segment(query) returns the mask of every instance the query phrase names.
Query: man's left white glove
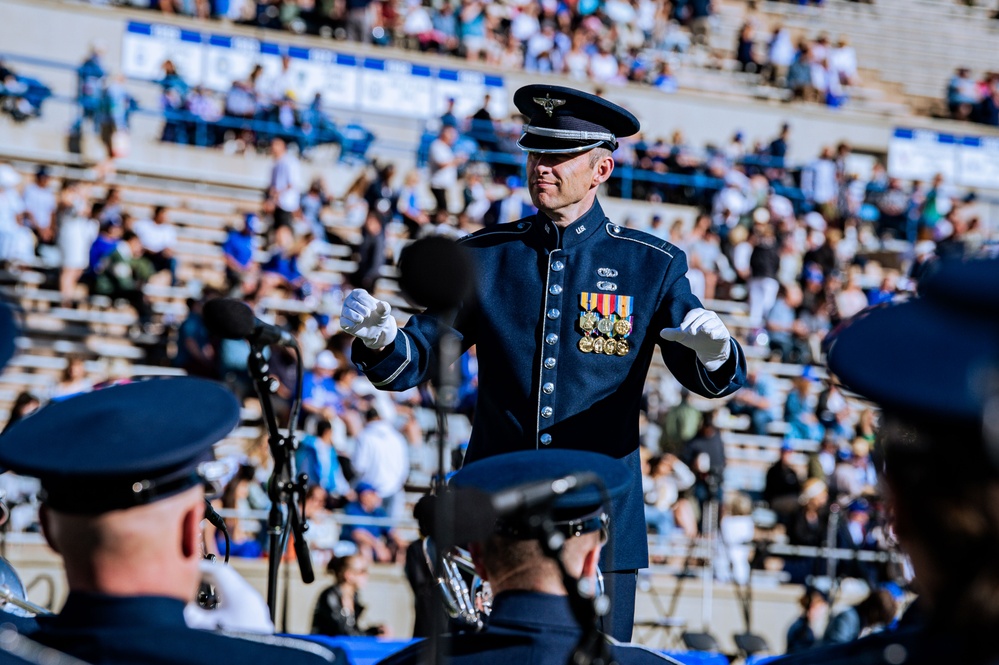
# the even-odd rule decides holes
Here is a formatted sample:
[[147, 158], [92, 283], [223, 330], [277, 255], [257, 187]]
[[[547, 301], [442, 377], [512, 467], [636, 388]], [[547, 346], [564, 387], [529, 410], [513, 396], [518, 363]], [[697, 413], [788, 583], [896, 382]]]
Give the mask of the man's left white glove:
[[274, 633], [274, 626], [270, 618], [269, 609], [263, 598], [239, 573], [229, 566], [216, 562], [203, 560], [200, 567], [204, 581], [214, 586], [219, 599], [218, 608], [211, 610], [202, 609], [196, 602], [189, 602], [184, 610], [184, 618], [188, 627], [207, 630], [223, 630], [239, 632]]
[[694, 350], [698, 359], [708, 372], [712, 372], [720, 368], [731, 355], [730, 332], [715, 312], [701, 308], [694, 308], [687, 313], [679, 328], [664, 328], [660, 334], [663, 339], [679, 343]]

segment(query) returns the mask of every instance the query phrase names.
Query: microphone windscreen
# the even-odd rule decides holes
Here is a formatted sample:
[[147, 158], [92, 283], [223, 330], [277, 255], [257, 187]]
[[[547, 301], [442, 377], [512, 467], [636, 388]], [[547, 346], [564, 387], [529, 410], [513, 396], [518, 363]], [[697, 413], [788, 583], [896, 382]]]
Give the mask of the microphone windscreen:
[[452, 240], [441, 236], [430, 236], [414, 242], [406, 247], [400, 255], [399, 266], [400, 275], [399, 284], [404, 294], [417, 305], [432, 309], [449, 309], [457, 307], [469, 298], [473, 292], [474, 276], [472, 262], [469, 251]]
[[203, 317], [206, 327], [212, 334], [225, 339], [247, 339], [253, 334], [256, 324], [256, 318], [249, 306], [239, 300], [228, 298], [218, 298], [208, 301], [203, 308]]
[[453, 545], [485, 540], [495, 533], [498, 516], [493, 508], [491, 495], [475, 488], [450, 489], [438, 496], [431, 497], [430, 505], [423, 507], [425, 511], [432, 508], [432, 532], [435, 540], [444, 550]]

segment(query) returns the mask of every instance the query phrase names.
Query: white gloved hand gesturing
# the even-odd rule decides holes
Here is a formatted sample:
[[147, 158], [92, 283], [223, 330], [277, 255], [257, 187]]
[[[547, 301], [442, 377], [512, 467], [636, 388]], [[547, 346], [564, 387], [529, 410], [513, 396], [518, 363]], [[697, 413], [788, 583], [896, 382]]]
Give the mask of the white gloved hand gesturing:
[[203, 560], [200, 565], [203, 580], [214, 587], [219, 600], [217, 608], [210, 610], [204, 609], [195, 602], [189, 602], [184, 610], [185, 623], [192, 628], [208, 630], [223, 630], [241, 632], [274, 633], [274, 626], [270, 618], [269, 609], [260, 593], [254, 588], [231, 567], [217, 562]]
[[663, 329], [660, 334], [663, 339], [679, 343], [694, 350], [698, 359], [708, 372], [718, 370], [729, 357], [731, 350], [730, 340], [731, 336], [727, 328], [715, 312], [701, 308], [694, 308], [687, 313], [680, 327]]
[[355, 289], [350, 292], [344, 301], [339, 322], [344, 331], [358, 338], [369, 348], [378, 350], [392, 343], [397, 335], [397, 323], [391, 313], [391, 306], [387, 302], [376, 299], [363, 289]]

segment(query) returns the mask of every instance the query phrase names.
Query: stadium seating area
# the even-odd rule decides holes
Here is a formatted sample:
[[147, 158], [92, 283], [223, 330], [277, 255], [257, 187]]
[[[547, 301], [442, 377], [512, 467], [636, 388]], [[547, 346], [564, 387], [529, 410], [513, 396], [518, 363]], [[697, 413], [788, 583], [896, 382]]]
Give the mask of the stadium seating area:
[[[33, 76], [51, 72], [57, 99], [46, 103], [45, 117], [22, 126], [0, 117], [0, 136], [16, 138], [0, 143], [0, 160], [9, 160], [27, 183], [40, 163], [58, 180], [79, 180], [89, 186], [89, 202], [102, 201], [112, 186], [119, 194], [121, 207], [136, 219], [149, 218], [156, 206], [165, 206], [177, 235], [175, 281], [162, 272], [142, 288], [154, 316], [143, 326], [130, 303], [77, 288], [70, 299], [58, 289], [58, 265], [40, 260], [7, 266], [0, 274], [1, 292], [24, 311], [20, 351], [0, 378], [0, 422], [7, 421], [24, 391], [47, 400], [64, 380], [73, 355], [84, 359], [82, 383], [93, 385], [129, 377], [181, 373], [170, 361], [177, 354], [178, 330], [205, 289], [227, 283], [225, 246], [230, 228], [239, 228], [251, 213], [263, 219], [254, 240], [254, 262], [264, 265], [275, 253], [261, 196], [270, 162], [263, 143], [241, 155], [196, 146], [162, 145], [163, 125], [156, 84], [128, 81], [142, 109], [132, 121], [132, 151], [110, 175], [93, 168], [93, 155], [66, 152], [63, 135], [75, 113], [72, 85], [80, 53], [59, 55], [59, 64], [31, 62]], [[879, 117], [915, 109], [936, 113], [950, 71], [971, 57], [978, 67], [994, 61], [985, 10], [947, 2], [880, 0], [874, 5], [832, 0], [817, 8], [770, 1], [747, 3], [718, 1], [706, 58], [691, 53], [676, 73], [681, 89], [708, 100], [721, 95], [730, 104], [766, 100], [767, 124], [757, 120], [755, 141], [764, 147], [778, 132], [777, 118], [794, 117], [794, 107], [777, 105], [786, 97], [754, 73], [734, 72], [733, 49], [742, 24], [757, 21], [761, 40], [778, 20], [810, 40], [820, 34], [848, 34], [857, 51], [863, 87], [850, 87], [849, 122], [879, 118], [878, 132], [865, 135], [871, 152], [887, 148], [868, 137], [887, 135], [892, 123]], [[310, 289], [276, 288], [253, 302], [259, 317], [292, 325], [337, 352], [341, 368], [347, 364], [336, 325], [340, 301], [359, 268], [363, 238], [356, 210], [379, 166], [395, 165], [394, 190], [416, 166], [435, 133], [421, 122], [373, 114], [362, 119], [379, 139], [344, 163], [334, 163], [332, 152], [316, 149], [306, 170], [327, 177], [331, 200], [321, 213], [322, 234], [309, 245], [315, 258], [306, 276]], [[690, 194], [685, 182], [670, 182], [685, 198], [659, 197], [673, 203], [704, 202], [716, 231], [743, 231], [785, 214], [789, 284], [803, 278], [805, 252], [848, 238], [832, 258], [835, 273], [852, 268], [865, 293], [878, 291], [886, 272], [904, 278], [913, 259], [918, 219], [884, 242], [860, 207], [868, 202], [863, 188], [837, 181], [835, 201], [804, 200], [815, 193], [794, 188], [796, 210], [784, 211], [783, 202], [738, 169], [716, 173], [711, 186]], [[760, 509], [767, 471], [789, 446], [791, 466], [805, 478], [820, 438], [796, 435], [784, 416], [784, 404], [806, 369], [800, 362], [784, 362], [765, 340], [765, 325], [750, 317], [749, 278], [744, 272], [719, 280], [727, 284], [704, 303], [719, 314], [745, 347], [752, 371], [769, 383], [770, 423], [755, 433], [751, 417], [719, 403], [692, 399], [697, 410], [719, 409], [716, 418], [728, 460], [723, 488], [730, 494], [747, 494]], [[412, 458], [405, 500], [410, 504], [428, 484], [434, 469], [433, 418], [420, 395], [405, 394], [393, 400]], [[695, 208], [612, 198], [604, 206], [616, 220], [647, 229], [653, 213], [679, 223], [676, 240], [690, 243], [687, 254], [712, 254], [692, 232]], [[650, 450], [659, 449], [663, 418], [679, 400], [677, 387], [657, 356], [647, 384], [646, 441]], [[830, 167], [846, 176], [840, 157], [814, 160], [819, 145], [833, 145], [854, 127], [810, 106], [804, 110], [822, 131], [801, 132], [801, 143], [810, 142], [807, 161], [799, 151], [795, 172]], [[254, 463], [263, 431], [258, 405], [249, 397], [241, 426], [219, 448], [219, 454]], [[392, 303], [402, 323], [412, 310], [400, 293], [393, 261], [407, 237], [401, 224], [389, 224], [387, 264], [380, 268], [377, 295]], [[674, 572], [687, 543], [677, 536], [666, 543], [652, 539], [654, 562]], [[849, 223], [818, 224], [800, 205], [841, 207]], [[813, 410], [827, 378], [820, 366], [808, 369], [807, 408]], [[757, 510], [757, 535], [777, 540], [788, 538], [766, 510]], [[681, 136], [649, 159], [675, 167], [684, 146]], [[922, 214], [927, 189], [907, 189], [902, 208]], [[453, 417], [451, 446], [458, 450], [469, 425], [463, 415]], [[847, 430], [851, 430], [866, 406], [847, 395]], [[437, 230], [460, 235], [476, 225], [445, 218]], [[649, 89], [635, 85], [626, 90], [649, 108], [659, 108]], [[316, 548], [334, 551], [344, 514], [333, 512], [334, 539]], [[698, 118], [651, 124], [662, 136]], [[697, 127], [718, 148], [732, 135]], [[494, 197], [506, 195], [510, 181], [485, 183]], [[717, 166], [698, 152], [698, 175]], [[473, 171], [451, 193], [456, 202], [473, 178]], [[748, 207], [734, 213], [728, 205], [738, 193]], [[399, 520], [405, 537], [415, 536], [410, 519]], [[824, 295], [834, 300], [847, 287], [830, 287]], [[720, 264], [701, 266], [700, 273], [724, 272]], [[979, 245], [993, 240], [985, 229], [976, 236]], [[347, 439], [356, 434], [347, 426], [336, 434]], [[726, 237], [728, 255], [739, 239]], [[30, 515], [14, 525], [31, 528]], [[851, 442], [844, 436], [836, 445], [845, 450]], [[961, 39], [962, 50], [946, 47]], [[31, 504], [29, 495], [11, 497]], [[922, 40], [934, 48], [912, 46]], [[824, 321], [832, 327], [839, 314]], [[418, 188], [427, 185], [421, 171]], [[786, 173], [769, 178], [776, 184]], [[386, 51], [403, 58], [405, 51]]]

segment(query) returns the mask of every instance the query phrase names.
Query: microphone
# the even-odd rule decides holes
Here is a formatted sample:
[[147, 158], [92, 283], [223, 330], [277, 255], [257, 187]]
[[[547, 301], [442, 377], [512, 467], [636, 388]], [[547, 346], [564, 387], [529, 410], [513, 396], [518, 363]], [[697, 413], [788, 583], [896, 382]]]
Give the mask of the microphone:
[[469, 251], [454, 241], [442, 236], [428, 236], [412, 243], [402, 250], [399, 260], [399, 285], [404, 294], [414, 303], [423, 307], [440, 310], [455, 309], [473, 294], [474, 276], [472, 262]]
[[207, 328], [212, 334], [225, 339], [245, 339], [255, 346], [265, 346], [273, 344], [284, 346], [297, 347], [297, 343], [291, 334], [279, 327], [256, 318], [249, 306], [239, 300], [228, 298], [217, 298], [204, 303], [203, 316]]

